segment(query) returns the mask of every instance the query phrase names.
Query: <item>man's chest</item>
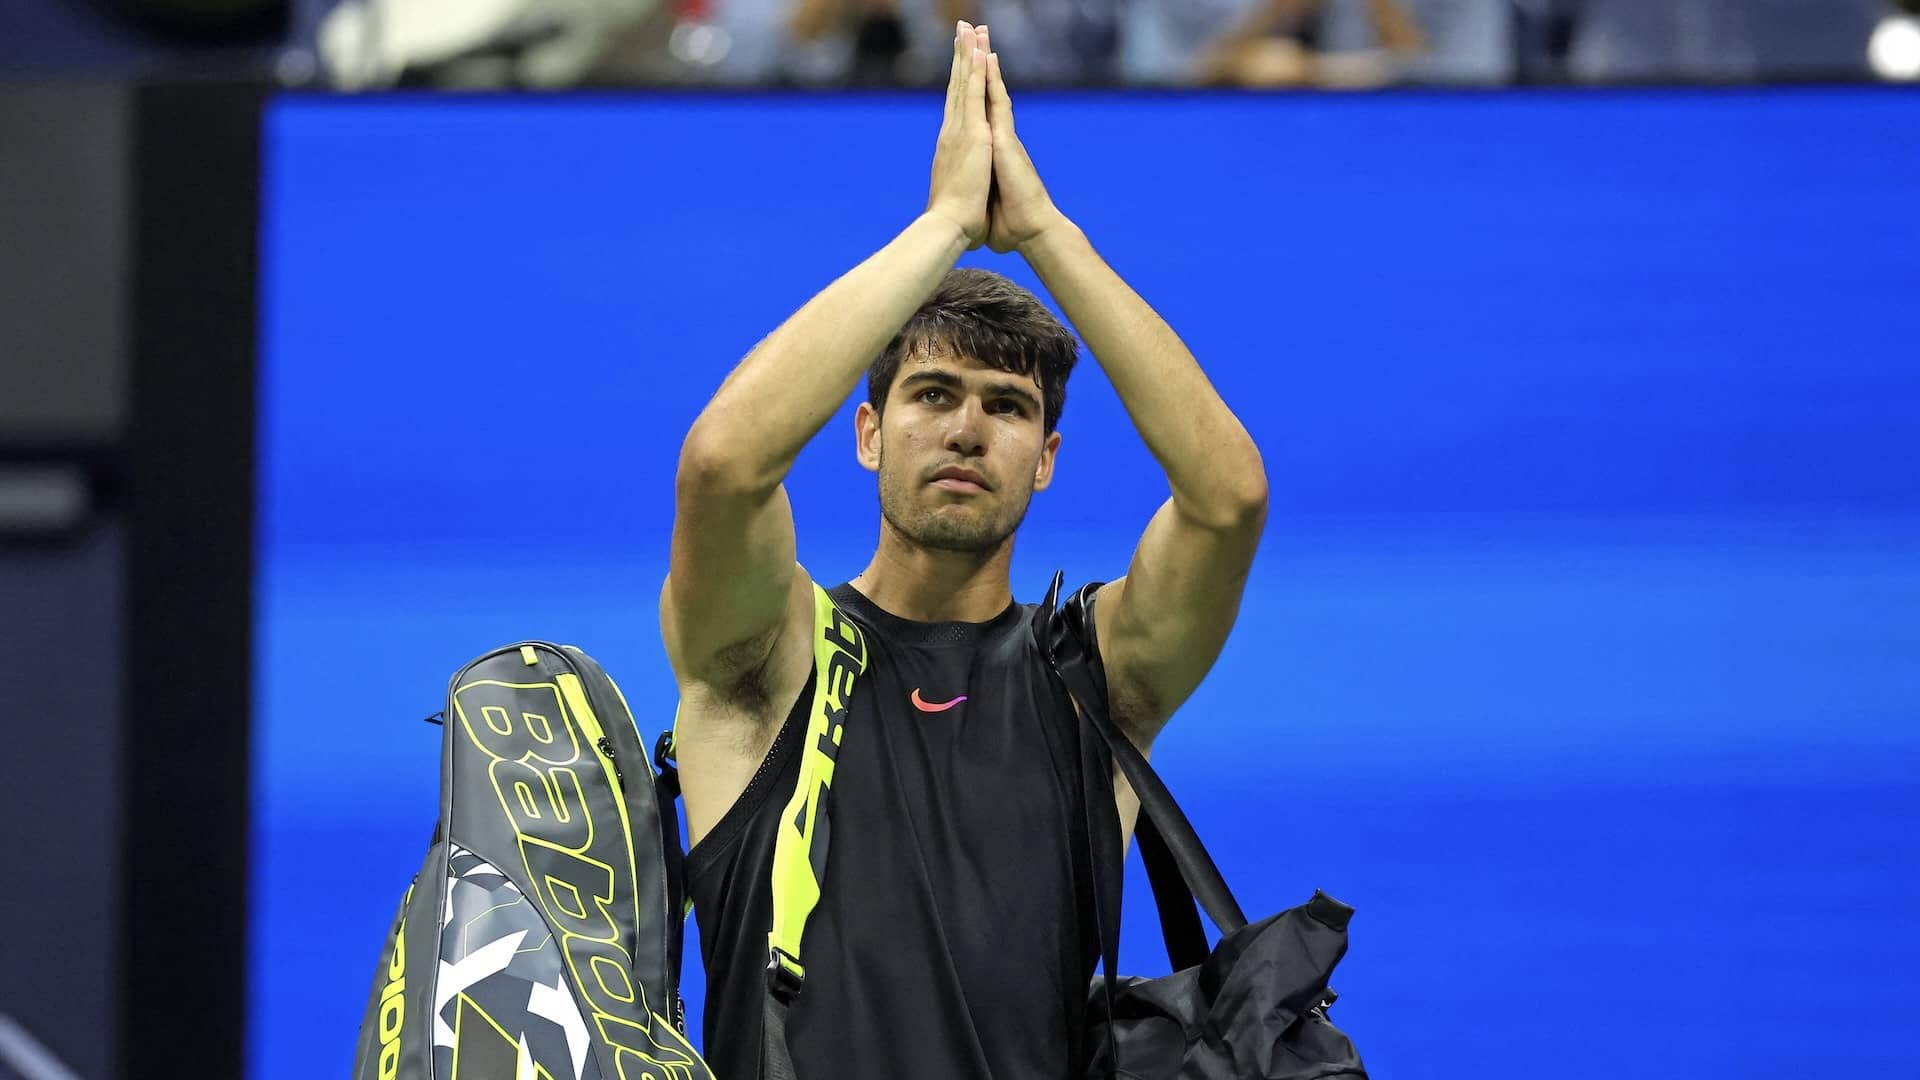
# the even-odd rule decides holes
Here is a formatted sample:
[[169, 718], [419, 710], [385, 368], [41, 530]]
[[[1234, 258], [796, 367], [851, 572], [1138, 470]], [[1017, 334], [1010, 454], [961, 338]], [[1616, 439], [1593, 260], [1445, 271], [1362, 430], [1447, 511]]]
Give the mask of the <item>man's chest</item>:
[[1037, 830], [1055, 834], [1070, 825], [1075, 772], [1056, 746], [1062, 718], [1044, 676], [1022, 655], [1009, 649], [875, 649], [865, 683], [855, 695], [835, 777], [836, 804], [855, 814], [875, 814], [901, 827], [895, 843], [919, 847], [923, 854], [948, 852], [976, 857], [1007, 846], [1012, 835]]

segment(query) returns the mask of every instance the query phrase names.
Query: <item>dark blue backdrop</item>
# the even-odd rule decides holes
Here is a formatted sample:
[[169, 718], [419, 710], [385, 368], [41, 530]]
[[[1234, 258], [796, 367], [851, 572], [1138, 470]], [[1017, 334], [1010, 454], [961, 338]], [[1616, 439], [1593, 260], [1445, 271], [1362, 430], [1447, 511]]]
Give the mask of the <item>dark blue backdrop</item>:
[[[1380, 1077], [1920, 1075], [1920, 371], [1915, 344], [1920, 97], [1864, 90], [1375, 97], [1033, 96], [1021, 102], [1023, 132], [1058, 200], [1188, 341], [1265, 450], [1272, 516], [1234, 640], [1155, 754], [1250, 910], [1271, 911], [1322, 887], [1359, 907], [1337, 1012]], [[438, 730], [423, 724], [457, 664], [498, 642], [534, 636], [582, 643], [620, 678], [648, 734], [669, 722], [674, 698], [655, 624], [677, 441], [732, 362], [813, 291], [878, 246], [919, 209], [940, 101], [926, 97], [279, 101], [267, 115], [252, 1031], [256, 1077], [343, 1074], [381, 941], [435, 816]], [[1057, 566], [1074, 579], [1113, 577], [1165, 487], [1090, 360], [1071, 386], [1057, 486], [1037, 499], [1016, 555], [1015, 590], [1033, 600]], [[803, 456], [790, 482], [804, 563], [828, 581], [863, 566], [878, 515], [844, 415]], [[1139, 879], [1129, 886], [1125, 967], [1165, 969]], [[1033, 283], [1021, 262], [981, 253], [973, 261]]]

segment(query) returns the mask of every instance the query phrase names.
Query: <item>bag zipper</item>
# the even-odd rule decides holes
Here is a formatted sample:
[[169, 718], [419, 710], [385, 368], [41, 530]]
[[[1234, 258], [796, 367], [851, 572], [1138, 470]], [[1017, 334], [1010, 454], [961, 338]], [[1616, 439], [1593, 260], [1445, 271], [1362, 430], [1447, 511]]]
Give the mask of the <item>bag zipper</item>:
[[609, 760], [616, 779], [623, 794], [626, 790], [626, 784], [623, 772], [608, 735], [601, 735], [596, 744], [600, 752]]

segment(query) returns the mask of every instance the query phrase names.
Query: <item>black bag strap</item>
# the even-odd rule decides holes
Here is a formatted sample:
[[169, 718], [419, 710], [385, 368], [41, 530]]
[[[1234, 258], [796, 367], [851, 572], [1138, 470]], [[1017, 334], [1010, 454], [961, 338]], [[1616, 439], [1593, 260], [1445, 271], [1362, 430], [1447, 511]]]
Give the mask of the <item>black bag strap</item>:
[[[1135, 832], [1156, 900], [1171, 961], [1177, 969], [1199, 963], [1207, 954], [1204, 935], [1192, 910], [1196, 901], [1223, 934], [1246, 925], [1245, 916], [1200, 838], [1168, 789], [1133, 743], [1118, 730], [1107, 711], [1105, 690], [1095, 682], [1094, 659], [1087, 654], [1097, 647], [1092, 624], [1092, 594], [1096, 586], [1090, 585], [1068, 603], [1068, 609], [1052, 616], [1067, 619], [1066, 633], [1048, 633], [1047, 655], [1079, 710], [1084, 723], [1098, 734], [1140, 801], [1141, 810]], [[1047, 607], [1054, 610], [1064, 575], [1056, 574]], [[1076, 636], [1087, 648], [1068, 650], [1057, 646]]]
[[654, 793], [659, 809], [659, 818], [668, 894], [668, 915], [669, 977], [674, 997], [674, 1019], [679, 1023], [681, 1006], [679, 991], [684, 944], [685, 920], [690, 912], [685, 875], [685, 853], [682, 846], [678, 802], [681, 792], [674, 747], [674, 729], [668, 729], [657, 738], [653, 752], [655, 771]]
[[1185, 884], [1165, 840], [1148, 815], [1142, 814], [1137, 823], [1135, 833], [1156, 905], [1166, 949], [1172, 969], [1176, 971], [1201, 964], [1209, 954], [1209, 945], [1192, 892]]
[[[1107, 1015], [1112, 1017], [1117, 988], [1122, 866], [1117, 818], [1103, 809], [1113, 804], [1111, 781], [1111, 760], [1100, 753], [1100, 743], [1085, 737], [1084, 724], [1067, 724], [1080, 788], [1081, 832], [1090, 872], [1090, 893], [1102, 969], [1102, 992]], [[1068, 694], [1070, 708], [1079, 695], [1053, 658], [1059, 618], [1058, 599], [1064, 576], [1057, 573], [1037, 615], [1034, 626], [1035, 639]], [[1116, 1036], [1111, 1024], [1106, 1025], [1105, 1059], [1110, 1070], [1118, 1058]], [[1076, 1058], [1071, 1075], [1089, 1075], [1089, 1063], [1077, 1059], [1084, 1049], [1076, 1046]]]
[[[1117, 992], [1120, 909], [1122, 894], [1122, 861], [1115, 856], [1122, 850], [1117, 816], [1094, 808], [1112, 805], [1110, 767], [1095, 743], [1076, 732], [1075, 741], [1080, 747], [1080, 766], [1082, 773], [1082, 816], [1093, 880], [1093, 908], [1100, 941], [1103, 973], [1103, 993], [1107, 1015], [1112, 1016]], [[1113, 1024], [1106, 1027], [1108, 1062], [1119, 1060]]]

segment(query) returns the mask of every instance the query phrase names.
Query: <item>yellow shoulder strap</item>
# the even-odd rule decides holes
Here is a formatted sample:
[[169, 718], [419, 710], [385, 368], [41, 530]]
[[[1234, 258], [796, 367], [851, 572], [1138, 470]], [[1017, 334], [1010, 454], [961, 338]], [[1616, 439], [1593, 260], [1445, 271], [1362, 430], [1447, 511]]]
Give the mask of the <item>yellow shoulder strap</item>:
[[868, 659], [867, 647], [858, 626], [841, 613], [823, 588], [814, 584], [814, 692], [796, 788], [779, 823], [773, 862], [769, 973], [772, 985], [788, 994], [797, 991], [805, 975], [801, 962], [801, 938], [807, 920], [818, 901], [825, 871], [830, 828], [827, 802], [852, 690]]

